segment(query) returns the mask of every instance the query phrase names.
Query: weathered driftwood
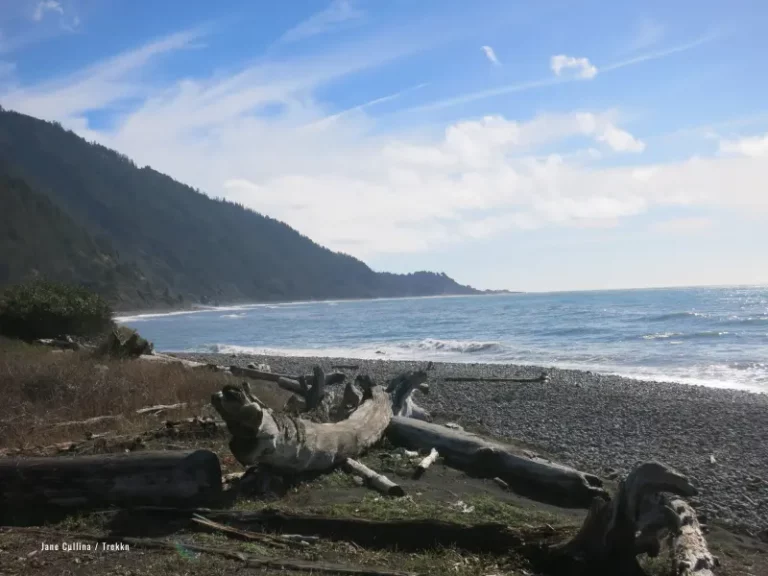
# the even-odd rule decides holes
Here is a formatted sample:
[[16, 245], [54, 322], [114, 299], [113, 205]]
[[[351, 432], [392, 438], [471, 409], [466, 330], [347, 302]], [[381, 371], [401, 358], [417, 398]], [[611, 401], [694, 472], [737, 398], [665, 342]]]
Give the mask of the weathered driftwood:
[[414, 474], [414, 478], [418, 479], [423, 475], [432, 464], [436, 461], [439, 456], [439, 453], [436, 449], [432, 448], [428, 456], [421, 460], [417, 466]]
[[71, 350], [76, 351], [81, 349], [80, 345], [69, 337], [66, 337], [62, 339], [39, 339], [34, 342], [41, 345], [52, 347], [63, 350]]
[[479, 382], [514, 383], [535, 383], [548, 381], [549, 377], [547, 373], [543, 373], [538, 377], [534, 378], [490, 377], [447, 377], [441, 378], [445, 382]]
[[316, 536], [292, 535], [273, 535], [240, 529], [213, 521], [199, 514], [194, 514], [191, 520], [199, 526], [203, 527], [211, 531], [223, 533], [229, 536], [248, 541], [256, 541], [276, 547], [285, 549], [294, 546], [300, 546], [317, 542], [320, 539]]
[[[261, 557], [233, 550], [229, 548], [218, 548], [185, 541], [183, 548], [190, 551], [215, 555], [242, 562], [244, 566], [252, 568], [270, 569], [279, 571], [320, 573], [337, 574], [355, 576], [418, 576], [414, 573], [373, 567], [356, 567], [342, 564], [286, 559], [278, 559]], [[14, 531], [37, 535], [53, 541], [112, 542], [116, 540], [114, 535], [77, 532], [67, 532], [36, 528], [13, 528]], [[121, 536], [118, 541], [133, 548], [168, 550], [174, 552], [178, 552], [179, 544], [173, 540], [167, 540]]]
[[169, 405], [158, 405], [146, 407], [136, 410], [136, 414], [150, 414], [157, 415], [170, 410], [175, 410], [185, 408], [188, 404], [183, 402]]
[[537, 457], [531, 458], [521, 454], [514, 447], [486, 439], [469, 432], [453, 430], [437, 424], [397, 416], [392, 418], [386, 432], [388, 439], [397, 445], [412, 449], [425, 450], [436, 449], [449, 465], [462, 469], [471, 474], [489, 478], [500, 477], [516, 492], [540, 501], [571, 507], [588, 507], [594, 498], [607, 496], [600, 479], [595, 476]]
[[676, 574], [688, 576], [711, 576], [715, 562], [709, 551], [693, 509], [681, 499], [669, 500], [664, 493], [688, 496], [696, 495], [696, 491], [686, 477], [666, 466], [655, 462], [647, 462], [636, 467], [620, 485], [618, 493], [613, 500], [595, 499], [581, 528], [569, 542], [553, 547], [553, 551], [582, 559], [591, 574], [621, 574], [641, 576], [645, 574], [637, 560], [637, 555], [645, 553], [652, 557], [659, 556], [662, 538], [667, 535], [674, 540], [673, 552]]
[[672, 499], [670, 505], [680, 519], [681, 529], [675, 541], [673, 554], [678, 572], [678, 576], [712, 576], [713, 570], [718, 564], [717, 560], [710, 552], [700, 524], [693, 508], [685, 501], [681, 499]]
[[53, 427], [83, 426], [95, 424], [106, 421], [111, 421], [123, 419], [124, 416], [121, 414], [116, 415], [105, 415], [93, 417], [84, 420], [74, 421], [70, 421], [60, 422], [53, 424]]
[[387, 392], [391, 395], [394, 416], [401, 416], [426, 421], [431, 421], [431, 416], [426, 410], [420, 407], [414, 402], [412, 396], [417, 389], [425, 393], [429, 392], [426, 382], [428, 376], [426, 370], [419, 370], [402, 374], [391, 380], [387, 388]]
[[222, 391], [212, 396], [212, 404], [225, 421], [232, 436], [229, 446], [234, 456], [243, 465], [265, 464], [282, 471], [293, 472], [329, 469], [347, 458], [357, 456], [379, 441], [391, 419], [392, 413], [389, 399], [383, 389], [375, 385], [364, 388], [364, 401], [347, 419], [336, 423], [320, 424], [274, 412], [258, 400], [246, 385], [239, 388], [228, 384]]
[[95, 350], [95, 353], [100, 356], [123, 357], [121, 358], [131, 357], [135, 358], [144, 355], [152, 355], [153, 351], [153, 347], [152, 343], [143, 338], [135, 331], [122, 327], [111, 331]]
[[14, 458], [0, 459], [0, 485], [2, 489], [0, 509], [26, 512], [31, 509], [58, 508], [90, 508], [114, 505], [126, 507], [155, 504], [197, 506], [209, 503], [221, 493], [221, 469], [217, 455], [207, 450], [191, 451], [172, 451], [111, 454], [92, 456]]
[[173, 364], [192, 369], [209, 369], [222, 372], [229, 371], [224, 367], [222, 367], [194, 361], [158, 353], [153, 353], [151, 354], [142, 354], [138, 356], [138, 359], [144, 361], [165, 364]]
[[385, 476], [374, 471], [358, 461], [348, 458], [342, 464], [342, 469], [346, 472], [357, 476], [363, 479], [367, 484], [383, 494], [390, 496], [395, 496], [400, 497], [405, 496], [405, 492], [403, 488], [393, 482]]

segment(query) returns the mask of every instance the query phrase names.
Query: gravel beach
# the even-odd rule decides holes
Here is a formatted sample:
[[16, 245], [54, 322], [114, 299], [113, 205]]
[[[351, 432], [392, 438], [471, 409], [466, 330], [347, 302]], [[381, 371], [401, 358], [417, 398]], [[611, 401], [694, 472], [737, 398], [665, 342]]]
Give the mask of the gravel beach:
[[[728, 525], [742, 528], [753, 534], [768, 530], [768, 395], [734, 390], [644, 381], [573, 370], [547, 369], [551, 381], [543, 384], [442, 382], [443, 377], [538, 377], [545, 369], [539, 367], [488, 364], [436, 363], [430, 375], [430, 395], [417, 394], [416, 400], [439, 420], [451, 420], [494, 435], [525, 442], [566, 464], [604, 477], [616, 472], [622, 476], [638, 462], [652, 459], [669, 464], [690, 477], [701, 493], [693, 501], [700, 513]], [[404, 371], [422, 367], [425, 363], [399, 361], [271, 356], [235, 356], [211, 354], [175, 354], [190, 359], [226, 365], [256, 363], [268, 363], [273, 372], [296, 374], [309, 373], [314, 364], [329, 370], [336, 364], [358, 365], [361, 371], [382, 382]]]

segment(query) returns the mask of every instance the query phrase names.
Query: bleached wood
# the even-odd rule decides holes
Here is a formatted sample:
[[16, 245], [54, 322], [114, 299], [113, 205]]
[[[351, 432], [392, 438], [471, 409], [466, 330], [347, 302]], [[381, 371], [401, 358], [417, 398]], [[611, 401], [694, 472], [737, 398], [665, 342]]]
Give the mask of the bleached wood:
[[393, 482], [387, 477], [372, 470], [363, 464], [353, 459], [348, 458], [342, 463], [342, 468], [348, 473], [356, 475], [362, 478], [369, 485], [383, 494], [390, 496], [396, 496], [400, 497], [405, 495], [403, 488]]
[[392, 412], [388, 396], [381, 387], [372, 386], [364, 391], [364, 401], [348, 418], [336, 423], [316, 423], [275, 412], [249, 399], [242, 389], [229, 385], [212, 397], [212, 404], [226, 422], [232, 436], [229, 447], [239, 462], [246, 466], [261, 463], [267, 464], [276, 469], [291, 472], [329, 469], [349, 457], [357, 456], [379, 441], [391, 418]]

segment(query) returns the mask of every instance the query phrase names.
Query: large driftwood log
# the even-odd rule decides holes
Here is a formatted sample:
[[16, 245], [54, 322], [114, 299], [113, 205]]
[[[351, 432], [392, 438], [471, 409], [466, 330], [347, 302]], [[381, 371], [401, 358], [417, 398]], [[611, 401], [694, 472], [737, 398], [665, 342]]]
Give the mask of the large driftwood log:
[[387, 436], [394, 444], [416, 450], [427, 450], [436, 449], [449, 465], [462, 469], [471, 474], [489, 478], [499, 477], [507, 483], [514, 491], [537, 500], [563, 506], [587, 508], [595, 497], [606, 497], [607, 493], [602, 488], [602, 481], [595, 476], [537, 457], [531, 457], [517, 453], [512, 446], [489, 440], [469, 432], [453, 430], [437, 424], [397, 416], [392, 418], [386, 432]]
[[381, 387], [375, 386], [366, 387], [364, 391], [364, 401], [347, 419], [336, 423], [317, 423], [274, 412], [268, 408], [251, 393], [247, 383], [243, 383], [242, 389], [231, 385], [225, 386], [222, 391], [212, 396], [212, 404], [225, 421], [232, 436], [229, 446], [234, 456], [243, 465], [265, 464], [279, 471], [290, 472], [328, 470], [348, 457], [356, 457], [379, 441], [391, 419], [392, 413], [389, 398]]
[[145, 505], [169, 505], [174, 502], [179, 506], [198, 506], [210, 503], [221, 494], [221, 469], [217, 455], [207, 450], [191, 451], [172, 451], [113, 454], [93, 456], [14, 458], [0, 459], [0, 509], [13, 515], [33, 509], [56, 508], [90, 508], [114, 505], [125, 507]]
[[685, 476], [660, 463], [646, 462], [634, 469], [620, 485], [617, 495], [611, 501], [595, 499], [579, 532], [569, 541], [553, 548], [553, 552], [566, 554], [582, 559], [590, 574], [621, 574], [641, 576], [645, 575], [637, 560], [637, 555], [645, 553], [652, 557], [659, 556], [662, 538], [667, 535], [674, 539], [673, 552], [677, 576], [711, 576], [715, 561], [710, 553], [693, 509], [681, 499], [670, 500], [664, 493], [670, 493], [682, 496], [693, 496], [697, 492]]

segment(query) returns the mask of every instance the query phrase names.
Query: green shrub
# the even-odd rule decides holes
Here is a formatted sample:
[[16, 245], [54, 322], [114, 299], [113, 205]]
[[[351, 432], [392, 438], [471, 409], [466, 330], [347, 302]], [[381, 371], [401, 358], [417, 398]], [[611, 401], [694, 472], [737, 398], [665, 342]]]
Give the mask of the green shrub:
[[54, 338], [65, 335], [88, 338], [102, 334], [113, 325], [111, 308], [100, 296], [78, 286], [42, 281], [36, 281], [10, 287], [0, 295], [0, 334], [11, 337], [27, 340], [42, 338]]

